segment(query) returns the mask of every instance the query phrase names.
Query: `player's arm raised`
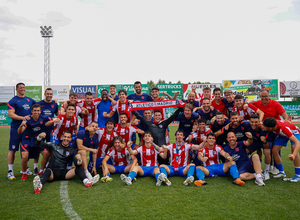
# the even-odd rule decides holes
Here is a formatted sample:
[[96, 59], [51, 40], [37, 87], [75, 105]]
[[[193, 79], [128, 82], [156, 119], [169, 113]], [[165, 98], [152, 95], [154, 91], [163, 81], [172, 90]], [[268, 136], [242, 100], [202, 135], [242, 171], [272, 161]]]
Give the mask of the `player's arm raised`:
[[208, 159], [208, 157], [204, 157], [202, 152], [198, 152], [198, 159], [203, 162], [206, 162]]
[[24, 119], [19, 127], [17, 131], [19, 135], [23, 133], [25, 131], [26, 127], [26, 123], [27, 123], [26, 119]]
[[137, 150], [132, 150], [131, 145], [132, 147], [133, 142], [131, 141], [130, 140], [127, 144], [129, 153], [131, 154], [129, 155], [137, 155], [138, 154]]
[[246, 132], [245, 134], [247, 137], [248, 138], [245, 143], [247, 147], [251, 145], [253, 142], [253, 138], [251, 133], [250, 132]]

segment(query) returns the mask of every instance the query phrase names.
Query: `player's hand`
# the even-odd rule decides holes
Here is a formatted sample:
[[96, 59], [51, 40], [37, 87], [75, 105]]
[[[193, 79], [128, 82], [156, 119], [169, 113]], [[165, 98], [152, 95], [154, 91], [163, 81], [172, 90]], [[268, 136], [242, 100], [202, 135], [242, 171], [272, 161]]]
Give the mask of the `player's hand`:
[[166, 145], [162, 145], [161, 147], [163, 150], [167, 150], [167, 146]]
[[53, 120], [54, 123], [59, 123], [60, 121], [60, 119], [58, 118], [56, 118], [54, 119]]
[[192, 92], [195, 93], [196, 91], [196, 87], [192, 87]]
[[95, 154], [97, 153], [97, 149], [91, 149], [91, 151], [94, 155]]
[[43, 132], [39, 134], [39, 137], [43, 139], [46, 138], [46, 134], [47, 133]]
[[214, 124], [216, 119], [216, 116], [214, 116], [210, 121], [211, 124]]
[[82, 159], [80, 154], [76, 154], [75, 156], [78, 161], [81, 161]]
[[165, 95], [167, 94], [166, 91], [162, 91], [162, 94]]
[[207, 138], [206, 136], [203, 136], [202, 139], [203, 142], [206, 142]]
[[24, 118], [20, 126], [25, 126], [27, 122], [28, 121]]
[[57, 99], [53, 99], [53, 101], [57, 104], [58, 103]]
[[225, 130], [228, 130], [229, 128], [230, 123], [225, 126]]
[[91, 173], [95, 175], [97, 175], [97, 171], [95, 166], [93, 166]]
[[295, 160], [295, 156], [293, 154], [289, 154], [288, 156], [291, 161], [294, 161]]
[[128, 148], [132, 148], [131, 147], [133, 143], [132, 141], [128, 141], [127, 144]]
[[210, 106], [210, 109], [213, 111], [215, 108], [212, 106]]
[[103, 116], [106, 117], [107, 117], [107, 112], [103, 112]]
[[248, 109], [248, 104], [244, 104], [243, 109], [246, 110]]
[[120, 142], [120, 145], [122, 149], [126, 147], [126, 145], [123, 141], [121, 144]]
[[23, 119], [30, 120], [31, 116], [30, 118], [30, 115], [28, 115], [23, 117], [25, 118]]
[[117, 103], [114, 99], [111, 103], [112, 105], [116, 105]]
[[230, 162], [233, 160], [231, 156], [228, 156], [226, 159]]
[[251, 139], [252, 138], [252, 134], [250, 132], [246, 132], [245, 134], [247, 137], [247, 138]]
[[138, 125], [139, 124], [139, 120], [137, 119], [135, 119], [132, 123], [132, 125]]
[[176, 96], [180, 94], [180, 91], [176, 91], [175, 90], [174, 95], [176, 95]]
[[208, 159], [208, 157], [203, 157], [202, 162], [206, 162]]

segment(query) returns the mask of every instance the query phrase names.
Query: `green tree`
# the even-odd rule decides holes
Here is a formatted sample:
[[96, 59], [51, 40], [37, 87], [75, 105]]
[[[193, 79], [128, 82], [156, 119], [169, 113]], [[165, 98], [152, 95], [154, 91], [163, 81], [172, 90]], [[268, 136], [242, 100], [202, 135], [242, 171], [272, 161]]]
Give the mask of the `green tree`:
[[149, 81], [147, 81], [147, 83], [149, 87], [149, 94], [151, 94], [152, 88], [156, 87], [156, 84], [151, 80]]
[[160, 80], [156, 83], [159, 84], [166, 84], [165, 80], [158, 79]]
[[176, 84], [181, 84], [183, 83], [179, 80]]

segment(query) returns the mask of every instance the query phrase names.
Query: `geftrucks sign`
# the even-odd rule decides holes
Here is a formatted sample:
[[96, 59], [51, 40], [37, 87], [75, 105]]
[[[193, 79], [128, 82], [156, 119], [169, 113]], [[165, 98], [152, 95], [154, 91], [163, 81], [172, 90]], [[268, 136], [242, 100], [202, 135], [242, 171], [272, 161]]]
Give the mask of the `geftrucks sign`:
[[157, 84], [157, 88], [159, 89], [159, 94], [163, 96], [165, 95], [162, 95], [162, 92], [165, 92], [172, 97], [173, 97], [175, 92], [178, 91], [179, 91], [179, 95], [177, 95], [177, 99], [182, 99], [183, 96], [181, 95], [183, 94], [182, 91], [182, 84]]
[[198, 98], [202, 98], [203, 96], [203, 88], [208, 87], [211, 89], [211, 97], [213, 98], [212, 94], [214, 89], [217, 88], [221, 88], [221, 83], [213, 83], [209, 84], [183, 84], [183, 98], [186, 99], [187, 99], [189, 93], [192, 92], [192, 89], [196, 89], [195, 91], [197, 95]]
[[[117, 94], [118, 92], [118, 91], [122, 89], [126, 91], [128, 96], [129, 95], [135, 93], [134, 86], [133, 84], [115, 84], [117, 88]], [[109, 86], [111, 85], [98, 85], [97, 88], [97, 97], [99, 97], [101, 96], [101, 92], [104, 88], [105, 89], [109, 91]], [[147, 95], [149, 91], [149, 87], [148, 84], [142, 84], [142, 91], [143, 93], [147, 93]]]
[[0, 126], [10, 126], [12, 119], [8, 117], [8, 107], [6, 106], [0, 106]]
[[282, 81], [284, 82], [280, 82], [280, 97], [300, 97], [300, 81]]
[[60, 86], [50, 85], [52, 86], [48, 86], [44, 88], [46, 89], [47, 88], [51, 88], [53, 91], [53, 99], [55, 99], [60, 102], [65, 101], [67, 101], [69, 98], [69, 87], [68, 85]]
[[0, 102], [7, 103], [5, 102], [9, 102], [9, 100], [15, 96], [15, 87], [13, 86], [0, 86]]
[[283, 107], [288, 115], [290, 119], [290, 120], [295, 121], [300, 121], [300, 101], [280, 101], [280, 103]]
[[25, 96], [29, 97], [36, 101], [37, 102], [41, 101], [42, 99], [42, 86], [25, 86], [26, 92], [25, 91]]
[[97, 96], [97, 86], [95, 85], [71, 85], [71, 92], [74, 92], [78, 94], [78, 98], [80, 99], [84, 99], [86, 91], [87, 92], [91, 92], [93, 94], [93, 98], [96, 98]]
[[266, 89], [268, 90], [270, 94], [270, 98], [274, 100], [278, 100], [279, 96], [278, 95], [278, 80], [276, 79], [249, 79], [245, 80], [223, 80], [223, 91], [228, 88], [232, 90], [234, 96], [238, 94], [242, 95], [246, 98], [255, 100], [260, 99], [260, 95], [262, 91], [262, 90]]

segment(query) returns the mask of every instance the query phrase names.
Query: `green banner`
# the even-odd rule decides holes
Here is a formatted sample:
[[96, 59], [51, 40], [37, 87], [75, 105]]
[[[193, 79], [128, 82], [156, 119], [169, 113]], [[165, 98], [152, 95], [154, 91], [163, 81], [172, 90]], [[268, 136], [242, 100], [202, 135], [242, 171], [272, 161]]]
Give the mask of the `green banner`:
[[300, 101], [280, 101], [280, 103], [283, 107], [290, 118], [292, 120], [299, 120], [300, 118]]
[[25, 94], [26, 96], [31, 98], [37, 102], [41, 101], [42, 99], [42, 86], [27, 86], [25, 87], [26, 91]]
[[[117, 88], [117, 94], [119, 90], [123, 89], [127, 92], [127, 96], [128, 95], [135, 93], [134, 86], [133, 84], [115, 84]], [[105, 89], [109, 91], [109, 86], [111, 85], [98, 85], [97, 88], [97, 97], [100, 97], [101, 96], [101, 92], [104, 88]], [[148, 94], [149, 87], [148, 84], [142, 84], [142, 91], [143, 93], [147, 93]]]
[[0, 126], [10, 126], [12, 119], [8, 117], [8, 107], [6, 106], [0, 106]]
[[177, 94], [177, 99], [182, 99], [183, 97], [183, 88], [182, 84], [157, 84], [157, 88], [159, 89], [160, 96], [165, 96], [161, 93], [164, 92], [165, 92], [169, 95], [173, 97], [175, 92], [175, 91], [179, 91], [180, 92], [178, 96]]

